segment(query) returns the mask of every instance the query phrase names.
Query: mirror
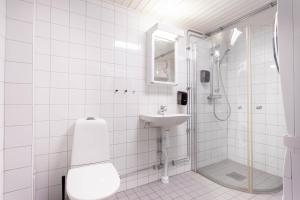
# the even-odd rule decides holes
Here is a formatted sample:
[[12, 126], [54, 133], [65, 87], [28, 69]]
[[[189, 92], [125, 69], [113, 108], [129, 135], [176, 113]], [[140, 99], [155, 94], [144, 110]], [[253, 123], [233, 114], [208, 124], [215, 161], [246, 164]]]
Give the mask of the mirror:
[[160, 24], [156, 24], [147, 31], [147, 79], [149, 84], [160, 84], [173, 86], [177, 86], [177, 73], [176, 75], [178, 64], [178, 60], [179, 58], [178, 53], [178, 49], [179, 41], [182, 37], [183, 40], [184, 32], [176, 28]]
[[175, 42], [173, 41], [157, 37], [154, 37], [154, 66], [154, 80], [157, 81], [174, 82], [175, 64]]

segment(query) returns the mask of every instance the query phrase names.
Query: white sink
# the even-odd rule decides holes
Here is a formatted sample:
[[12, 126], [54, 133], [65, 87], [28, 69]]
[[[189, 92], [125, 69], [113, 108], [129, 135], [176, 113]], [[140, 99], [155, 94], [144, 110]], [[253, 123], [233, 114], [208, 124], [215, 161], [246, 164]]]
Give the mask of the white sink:
[[168, 170], [169, 161], [168, 154], [168, 149], [170, 145], [169, 138], [170, 128], [174, 126], [182, 124], [190, 118], [190, 115], [184, 114], [169, 114], [166, 113], [162, 114], [140, 114], [140, 119], [144, 121], [150, 125], [150, 126], [159, 127], [161, 128], [162, 140], [161, 144], [162, 150], [162, 158], [164, 161], [164, 170], [163, 174], [161, 178], [161, 181], [165, 184], [169, 183]]
[[183, 123], [189, 119], [191, 115], [183, 114], [169, 114], [166, 113], [162, 114], [140, 114], [140, 119], [151, 125], [149, 126], [159, 127], [161, 128], [162, 138], [161, 146], [162, 148], [162, 157], [164, 161], [164, 170], [163, 174], [161, 178], [161, 181], [165, 184], [169, 183], [168, 170], [169, 161], [168, 154], [168, 149], [170, 145], [169, 138], [169, 134], [171, 126], [172, 127]]
[[146, 122], [150, 123], [150, 125], [156, 127], [169, 128], [183, 123], [189, 119], [190, 117], [190, 115], [184, 114], [163, 114], [165, 115], [159, 114], [140, 114], [140, 119]]

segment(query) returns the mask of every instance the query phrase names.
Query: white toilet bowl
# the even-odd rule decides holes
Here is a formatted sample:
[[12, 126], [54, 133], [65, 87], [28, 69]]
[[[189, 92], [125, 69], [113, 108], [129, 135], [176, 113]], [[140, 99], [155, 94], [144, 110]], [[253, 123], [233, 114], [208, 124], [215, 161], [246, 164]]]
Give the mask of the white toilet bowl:
[[114, 166], [110, 163], [104, 163], [102, 164], [94, 164], [82, 167], [74, 168], [69, 170], [67, 177], [67, 193], [70, 199], [71, 200], [100, 200], [109, 197], [117, 191], [120, 185], [120, 181], [119, 176]]
[[88, 118], [77, 120], [75, 125], [71, 163], [71, 169], [68, 171], [66, 188], [68, 196], [70, 200], [101, 200], [109, 197], [116, 193], [120, 185], [120, 180], [118, 172], [109, 160], [109, 141], [106, 123], [103, 119]]

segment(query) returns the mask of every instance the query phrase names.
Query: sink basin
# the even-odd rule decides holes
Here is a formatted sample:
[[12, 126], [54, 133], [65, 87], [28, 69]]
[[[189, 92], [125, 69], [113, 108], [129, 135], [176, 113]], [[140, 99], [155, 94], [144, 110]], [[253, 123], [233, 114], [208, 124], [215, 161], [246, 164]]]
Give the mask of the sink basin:
[[151, 126], [166, 128], [169, 128], [183, 123], [189, 119], [190, 115], [184, 114], [163, 114], [165, 115], [159, 114], [140, 114], [140, 119], [146, 122], [150, 123]]
[[162, 157], [164, 161], [164, 170], [163, 174], [161, 178], [162, 183], [166, 184], [169, 183], [168, 170], [169, 161], [168, 154], [169, 143], [170, 128], [172, 127], [183, 123], [189, 119], [190, 115], [184, 114], [168, 114], [164, 113], [166, 114], [140, 114], [140, 119], [151, 125], [149, 126], [160, 127], [161, 127], [162, 141], [161, 143]]

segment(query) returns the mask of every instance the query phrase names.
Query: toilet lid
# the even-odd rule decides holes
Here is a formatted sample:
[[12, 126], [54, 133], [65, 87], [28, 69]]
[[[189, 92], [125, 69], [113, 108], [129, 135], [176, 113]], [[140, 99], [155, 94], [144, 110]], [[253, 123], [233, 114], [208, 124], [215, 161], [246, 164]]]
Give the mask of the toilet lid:
[[96, 164], [70, 169], [67, 176], [67, 191], [68, 195], [71, 199], [78, 200], [97, 200], [106, 198], [110, 196], [115, 193], [118, 189], [120, 185], [120, 179], [118, 174], [114, 166], [110, 163], [106, 163], [102, 164]]

